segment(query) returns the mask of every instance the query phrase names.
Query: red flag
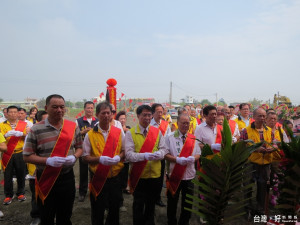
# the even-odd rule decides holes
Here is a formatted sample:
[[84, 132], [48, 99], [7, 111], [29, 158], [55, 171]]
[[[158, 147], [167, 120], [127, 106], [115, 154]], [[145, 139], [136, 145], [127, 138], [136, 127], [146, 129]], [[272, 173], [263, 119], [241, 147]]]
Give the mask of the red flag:
[[96, 103], [97, 101], [97, 99], [95, 99], [94, 98], [93, 103]]
[[74, 117], [77, 119], [78, 117], [79, 116]]
[[124, 96], [126, 95], [123, 93], [121, 93], [121, 98]]
[[135, 122], [136, 119], [134, 117], [133, 121]]
[[81, 113], [79, 113], [78, 116], [81, 117]]
[[129, 99], [129, 104], [131, 104], [133, 100], [131, 99]]
[[104, 93], [102, 91], [99, 96], [101, 99], [102, 97], [103, 95], [104, 97]]
[[121, 98], [119, 98], [119, 101], [121, 101]]

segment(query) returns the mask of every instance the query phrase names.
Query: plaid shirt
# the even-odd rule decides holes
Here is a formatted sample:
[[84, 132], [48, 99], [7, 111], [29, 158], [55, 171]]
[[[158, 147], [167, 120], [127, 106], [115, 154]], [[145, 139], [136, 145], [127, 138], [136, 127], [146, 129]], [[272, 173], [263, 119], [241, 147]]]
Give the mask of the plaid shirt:
[[[50, 156], [59, 136], [61, 129], [56, 128], [49, 123], [48, 119], [36, 124], [31, 128], [31, 132], [27, 135], [26, 140], [24, 147], [23, 154], [28, 155], [35, 154], [42, 157], [50, 157]], [[82, 137], [80, 131], [78, 127], [76, 127], [72, 143], [69, 150], [68, 155], [73, 155], [78, 148], [82, 148]], [[63, 167], [61, 173], [64, 174], [70, 171], [72, 167]], [[42, 165], [37, 165], [37, 170], [41, 171], [46, 167]]]
[[[240, 139], [243, 140], [248, 140], [248, 135], [247, 130], [245, 127], [241, 132], [241, 134]], [[257, 131], [259, 132], [259, 136], [261, 141], [264, 141], [263, 131]], [[251, 123], [251, 128], [254, 129], [256, 129], [255, 126], [254, 122]], [[271, 135], [272, 139], [273, 141], [274, 139], [274, 135], [273, 131]], [[269, 127], [268, 129], [270, 129]]]

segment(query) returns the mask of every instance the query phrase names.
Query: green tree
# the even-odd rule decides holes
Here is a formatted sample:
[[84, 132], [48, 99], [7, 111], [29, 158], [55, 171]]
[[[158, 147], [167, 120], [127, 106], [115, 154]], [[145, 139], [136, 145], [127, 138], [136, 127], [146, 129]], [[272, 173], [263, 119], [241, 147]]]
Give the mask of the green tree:
[[46, 104], [46, 100], [47, 99], [43, 98], [41, 99], [36, 103], [38, 108], [41, 109], [42, 107], [42, 110], [45, 106]]
[[72, 108], [74, 104], [70, 101], [65, 101], [65, 106], [71, 108]]
[[253, 107], [255, 107], [260, 106], [263, 102], [263, 100], [258, 100], [260, 99], [253, 98], [253, 100], [249, 100], [249, 103], [253, 105]]
[[83, 108], [84, 106], [84, 102], [79, 102], [79, 101], [75, 103], [75, 107], [78, 108]]
[[203, 107], [206, 103], [208, 105], [212, 105], [212, 104], [208, 99], [204, 99], [200, 102]]
[[1, 97], [0, 100], [0, 102], [3, 102], [4, 101]]

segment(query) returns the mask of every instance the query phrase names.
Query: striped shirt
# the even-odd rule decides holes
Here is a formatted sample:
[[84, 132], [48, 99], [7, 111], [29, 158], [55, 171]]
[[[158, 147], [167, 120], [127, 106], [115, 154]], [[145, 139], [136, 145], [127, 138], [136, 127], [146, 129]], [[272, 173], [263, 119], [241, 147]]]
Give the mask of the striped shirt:
[[[59, 129], [56, 128], [49, 123], [48, 119], [45, 120], [33, 125], [31, 132], [27, 135], [26, 140], [24, 147], [23, 154], [28, 155], [35, 154], [42, 157], [50, 157], [50, 156], [59, 136], [62, 127]], [[73, 155], [78, 148], [82, 148], [82, 137], [80, 131], [78, 127], [76, 127], [72, 143], [69, 150], [68, 155]], [[71, 170], [72, 166], [68, 167], [63, 167], [61, 173], [64, 174]], [[41, 171], [46, 167], [42, 165], [37, 165], [37, 170]]]

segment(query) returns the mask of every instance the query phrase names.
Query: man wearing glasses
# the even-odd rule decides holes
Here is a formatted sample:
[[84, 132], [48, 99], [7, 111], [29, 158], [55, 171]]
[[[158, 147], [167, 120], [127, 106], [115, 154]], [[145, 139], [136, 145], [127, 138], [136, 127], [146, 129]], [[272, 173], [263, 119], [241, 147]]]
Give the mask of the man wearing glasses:
[[239, 107], [240, 111], [240, 115], [239, 113], [237, 120], [236, 118], [235, 120], [238, 125], [239, 130], [241, 133], [241, 130], [249, 126], [249, 124], [255, 121], [253, 119], [249, 117], [250, 113], [250, 109], [249, 104], [245, 103], [241, 103]]
[[125, 154], [128, 161], [132, 163], [130, 178], [130, 189], [134, 196], [133, 205], [133, 225], [144, 225], [148, 224], [154, 225], [155, 203], [161, 190], [161, 184], [160, 180], [161, 172], [161, 161], [164, 157], [166, 153], [165, 141], [164, 137], [159, 129], [149, 124], [152, 118], [152, 108], [147, 105], [141, 105], [136, 110], [139, 123], [128, 131], [125, 136]]

